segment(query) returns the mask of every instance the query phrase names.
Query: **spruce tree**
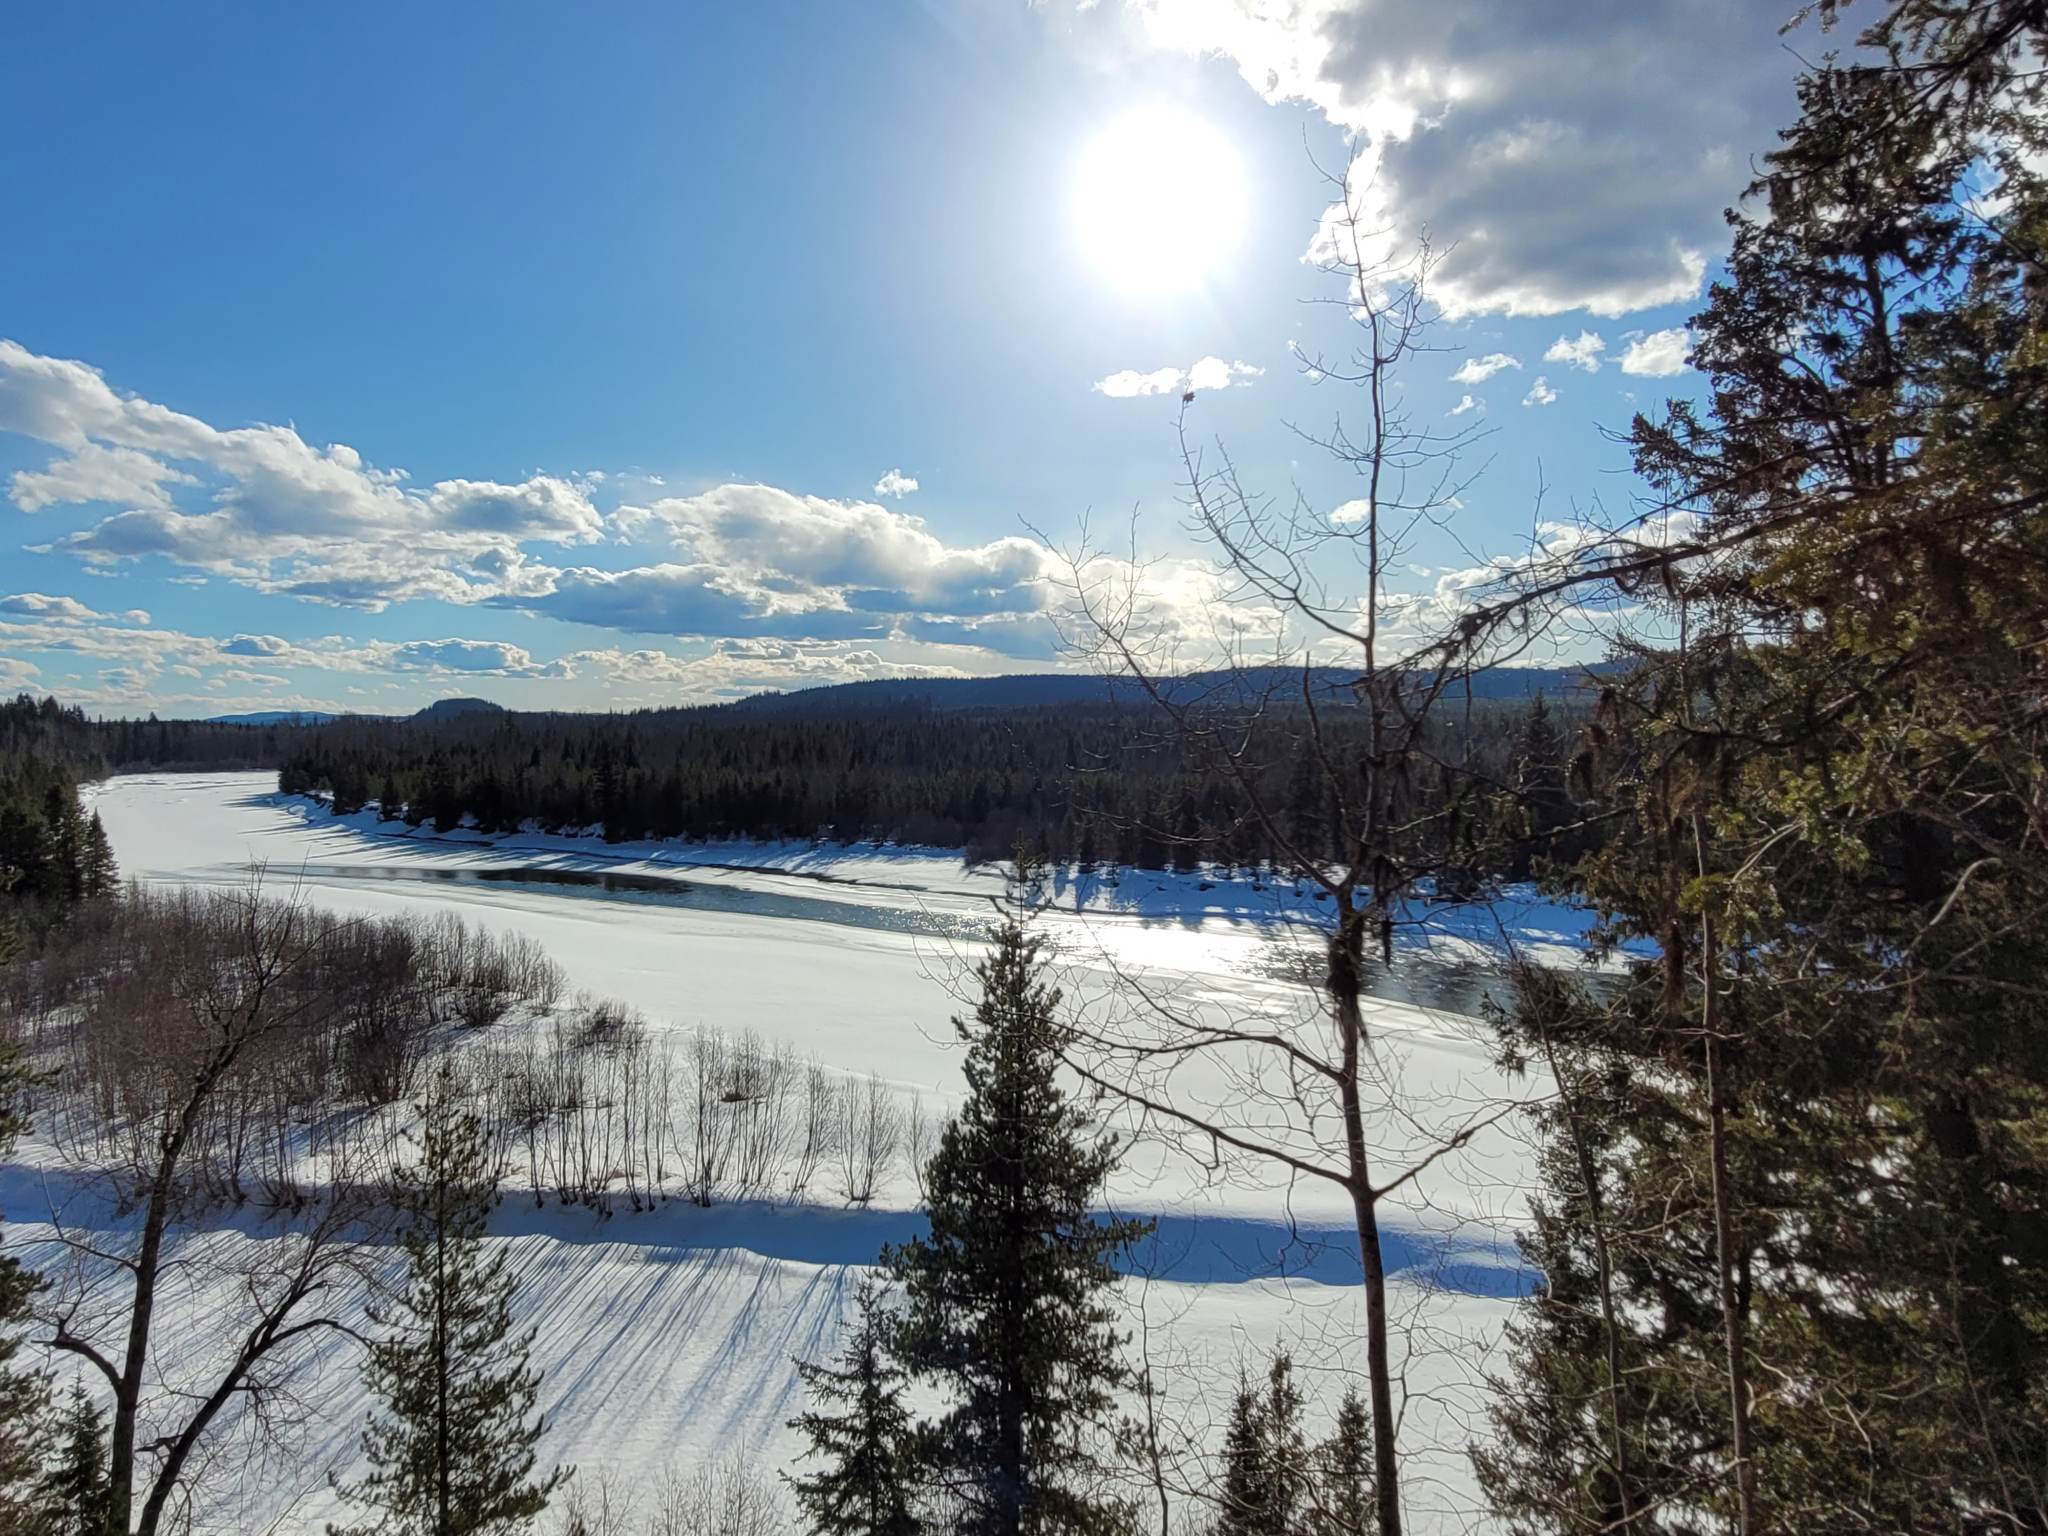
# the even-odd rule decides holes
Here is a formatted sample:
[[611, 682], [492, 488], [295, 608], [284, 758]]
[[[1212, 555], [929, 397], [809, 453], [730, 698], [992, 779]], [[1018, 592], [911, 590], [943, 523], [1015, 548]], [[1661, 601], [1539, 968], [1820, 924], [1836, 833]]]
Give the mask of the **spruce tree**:
[[1241, 1375], [1224, 1447], [1224, 1469], [1216, 1528], [1217, 1536], [1303, 1536], [1311, 1497], [1309, 1456], [1302, 1427], [1303, 1398], [1292, 1377], [1292, 1360], [1284, 1351], [1270, 1359], [1263, 1387]]
[[42, 1481], [45, 1528], [50, 1536], [102, 1536], [106, 1529], [109, 1482], [105, 1419], [96, 1403], [80, 1384], [74, 1383], [56, 1431], [54, 1463]]
[[1119, 1154], [1114, 1136], [1091, 1137], [1086, 1118], [1061, 1089], [1056, 1070], [1069, 1033], [1058, 1016], [1060, 994], [1046, 981], [1041, 942], [1015, 917], [1001, 928], [978, 972], [982, 994], [973, 1020], [955, 1020], [966, 1046], [967, 1101], [944, 1131], [925, 1178], [930, 1232], [884, 1254], [907, 1303], [892, 1327], [891, 1348], [913, 1377], [939, 1384], [952, 1404], [921, 1436], [920, 1470], [959, 1510], [958, 1529], [973, 1536], [1104, 1532], [1121, 1528], [1126, 1511], [1095, 1490], [1096, 1437], [1106, 1436], [1115, 1390], [1125, 1382], [1111, 1299], [1114, 1256], [1151, 1230], [1149, 1222], [1099, 1219], [1089, 1212]]
[[912, 1510], [909, 1455], [913, 1424], [903, 1398], [906, 1376], [887, 1354], [884, 1288], [871, 1278], [860, 1286], [854, 1330], [834, 1367], [799, 1361], [798, 1368], [813, 1405], [789, 1423], [807, 1438], [806, 1459], [815, 1456], [827, 1463], [820, 1470], [790, 1479], [811, 1531], [823, 1536], [915, 1536], [922, 1528]]
[[1641, 586], [1682, 650], [1643, 654], [1602, 711], [1613, 840], [1575, 879], [1621, 936], [1656, 948], [1615, 999], [1526, 999], [1510, 1021], [1512, 1055], [1557, 1050], [1571, 1093], [1538, 1123], [1544, 1142], [1532, 1257], [1547, 1283], [1523, 1312], [1481, 1470], [1496, 1512], [1524, 1531], [2033, 1530], [2048, 1508], [2048, 1036], [2041, 1028], [2048, 876], [2041, 615], [2048, 610], [2048, 302], [2044, 18], [2039, 5], [1897, 0], [1874, 16], [1855, 68], [1823, 61], [1799, 83], [1800, 112], [1738, 216], [1728, 268], [1691, 330], [1706, 395], [1635, 423], [1636, 464], [1669, 509], [1698, 519], [1717, 555], [1643, 570]]
[[383, 1409], [364, 1430], [360, 1446], [372, 1470], [358, 1483], [336, 1486], [345, 1498], [376, 1513], [359, 1530], [418, 1536], [502, 1536], [528, 1529], [569, 1473], [561, 1468], [535, 1479], [536, 1446], [546, 1426], [534, 1410], [541, 1380], [528, 1362], [534, 1332], [515, 1333], [509, 1309], [514, 1290], [503, 1248], [488, 1253], [482, 1240], [497, 1190], [478, 1117], [458, 1103], [451, 1074], [444, 1067], [420, 1107], [420, 1158], [394, 1171], [394, 1193], [408, 1275], [402, 1289], [369, 1310], [379, 1335], [370, 1345], [364, 1378]]
[[[17, 1364], [33, 1298], [40, 1285], [38, 1277], [10, 1255], [0, 1251], [0, 1529], [32, 1529], [28, 1523], [40, 1501], [37, 1490], [48, 1439], [49, 1386], [47, 1375]], [[25, 1123], [17, 1105], [33, 1076], [15, 1044], [0, 1040], [0, 1156], [10, 1152]], [[0, 918], [0, 971], [18, 956], [22, 943], [10, 920]]]
[[82, 871], [83, 893], [86, 897], [97, 898], [113, 894], [118, 882], [118, 868], [109, 839], [98, 811], [94, 810], [86, 821], [83, 837]]
[[1315, 1505], [1311, 1524], [1314, 1536], [1366, 1536], [1374, 1523], [1372, 1453], [1368, 1408], [1354, 1387], [1349, 1388], [1341, 1400], [1332, 1435], [1317, 1448], [1315, 1459]]

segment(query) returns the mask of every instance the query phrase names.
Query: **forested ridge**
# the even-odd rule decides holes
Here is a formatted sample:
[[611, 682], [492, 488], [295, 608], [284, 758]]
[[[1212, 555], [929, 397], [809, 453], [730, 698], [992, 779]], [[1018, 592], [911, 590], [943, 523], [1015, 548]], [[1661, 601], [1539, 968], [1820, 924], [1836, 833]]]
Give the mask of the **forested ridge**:
[[[602, 829], [607, 840], [819, 837], [843, 841], [886, 840], [965, 849], [971, 858], [1005, 858], [1021, 840], [1059, 861], [1155, 868], [1211, 863], [1249, 868], [1285, 863], [1282, 840], [1338, 857], [1340, 830], [1331, 802], [1345, 787], [1302, 751], [1302, 709], [1281, 696], [1256, 758], [1235, 766], [1181, 735], [1161, 732], [1150, 708], [1134, 704], [936, 711], [907, 705], [840, 716], [715, 708], [599, 716], [503, 714], [433, 722], [340, 721], [307, 731], [282, 763], [283, 792], [327, 794], [339, 814], [375, 805], [385, 814], [446, 829], [466, 818], [482, 831]], [[1543, 782], [1547, 831], [1570, 819], [1564, 793], [1571, 720], [1539, 694], [1534, 700], [1479, 700], [1435, 731], [1436, 751], [1484, 783]], [[1334, 762], [1354, 758], [1367, 722], [1356, 712], [1326, 706]], [[1247, 812], [1234, 774], [1245, 770], [1280, 809], [1285, 826], [1268, 826]], [[1502, 869], [1525, 874], [1536, 845], [1503, 831]], [[1407, 790], [1411, 804], [1435, 806], [1449, 790], [1447, 782], [1418, 778]]]

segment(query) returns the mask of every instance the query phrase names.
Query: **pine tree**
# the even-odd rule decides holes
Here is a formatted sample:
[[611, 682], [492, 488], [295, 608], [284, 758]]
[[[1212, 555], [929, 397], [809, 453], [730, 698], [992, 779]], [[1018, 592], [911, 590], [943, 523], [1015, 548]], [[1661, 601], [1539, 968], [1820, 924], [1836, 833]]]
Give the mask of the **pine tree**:
[[891, 1330], [891, 1348], [913, 1378], [938, 1383], [952, 1407], [922, 1432], [919, 1471], [958, 1505], [960, 1531], [993, 1536], [1058, 1532], [1082, 1535], [1119, 1529], [1124, 1511], [1090, 1486], [1096, 1453], [1090, 1437], [1107, 1432], [1114, 1390], [1125, 1382], [1110, 1295], [1113, 1256], [1151, 1230], [1148, 1222], [1097, 1219], [1089, 1211], [1118, 1155], [1115, 1137], [1089, 1138], [1086, 1118], [1061, 1090], [1056, 1071], [1068, 1033], [1058, 1017], [1059, 993], [1045, 981], [1041, 943], [1015, 918], [1002, 927], [978, 972], [982, 995], [973, 1021], [955, 1020], [966, 1045], [967, 1100], [942, 1135], [925, 1180], [931, 1233], [885, 1253], [885, 1262], [905, 1291], [906, 1305]]
[[482, 1241], [496, 1190], [480, 1121], [457, 1102], [451, 1074], [444, 1068], [420, 1107], [420, 1159], [394, 1171], [394, 1198], [408, 1274], [402, 1291], [369, 1311], [379, 1335], [371, 1344], [364, 1377], [384, 1410], [362, 1432], [362, 1451], [372, 1470], [361, 1482], [337, 1487], [348, 1501], [380, 1512], [363, 1530], [422, 1536], [504, 1536], [529, 1528], [569, 1473], [559, 1468], [536, 1480], [533, 1474], [544, 1421], [534, 1413], [541, 1379], [528, 1363], [534, 1332], [514, 1333], [509, 1310], [514, 1289], [503, 1248], [488, 1254]]
[[1263, 1388], [1241, 1375], [1224, 1449], [1224, 1472], [1216, 1528], [1217, 1536], [1304, 1536], [1306, 1509], [1311, 1499], [1309, 1456], [1302, 1427], [1303, 1397], [1293, 1382], [1291, 1357], [1280, 1351], [1270, 1359]]
[[[10, 1255], [0, 1252], [0, 1530], [33, 1530], [41, 1502], [39, 1485], [48, 1443], [49, 1417], [49, 1384], [47, 1374], [17, 1364], [33, 1298], [40, 1285], [38, 1277]], [[11, 1150], [25, 1124], [16, 1106], [32, 1075], [14, 1043], [0, 1041], [0, 1156]], [[0, 969], [18, 955], [21, 943], [12, 926], [0, 919]]]
[[86, 822], [83, 840], [83, 889], [86, 897], [101, 898], [112, 894], [118, 883], [118, 868], [109, 839], [98, 811], [94, 810]]
[[1511, 760], [1514, 793], [1511, 798], [1523, 821], [1523, 835], [1509, 851], [1507, 874], [1513, 879], [1527, 880], [1541, 858], [1569, 854], [1555, 847], [1557, 830], [1570, 819], [1563, 741], [1543, 693], [1538, 693], [1532, 700], [1518, 727]]
[[1315, 1460], [1315, 1506], [1311, 1523], [1314, 1536], [1367, 1536], [1374, 1523], [1371, 1437], [1367, 1406], [1354, 1387], [1347, 1389], [1342, 1398], [1331, 1437], [1317, 1448]]
[[[1529, 1530], [2037, 1530], [2048, 1507], [2048, 1055], [2038, 978], [2048, 971], [2043, 612], [2048, 612], [2048, 349], [2042, 57], [2048, 26], [2038, 5], [1895, 0], [1865, 34], [1877, 63], [1821, 64], [1800, 81], [1800, 113], [1734, 224], [1733, 254], [1691, 332], [1708, 396], [1635, 423], [1636, 464], [1671, 509], [1700, 517], [1716, 557], [1643, 571], [1643, 588], [1683, 643], [1613, 689], [1607, 796], [1617, 835], [1576, 877], [1622, 936], [1658, 950], [1607, 1005], [1516, 1010], [1513, 1050], [1562, 1043], [1586, 1113], [1546, 1116], [1533, 1256], [1547, 1284], [1523, 1312], [1482, 1473], [1498, 1514]], [[2000, 177], [1996, 210], [1978, 201], [1988, 173]]]
[[96, 1403], [80, 1384], [74, 1384], [57, 1428], [55, 1462], [41, 1483], [47, 1536], [103, 1536], [107, 1522], [108, 1474], [105, 1419]]
[[84, 894], [84, 833], [75, 791], [68, 783], [52, 783], [45, 794], [44, 820], [47, 830], [48, 870], [45, 895], [67, 902], [77, 902]]
[[885, 1290], [871, 1278], [860, 1285], [854, 1329], [835, 1367], [799, 1361], [798, 1369], [814, 1405], [789, 1423], [810, 1442], [804, 1457], [820, 1457], [828, 1463], [820, 1471], [790, 1479], [812, 1531], [822, 1536], [915, 1536], [922, 1528], [910, 1506], [909, 1453], [913, 1424], [902, 1397], [907, 1378], [886, 1352]]

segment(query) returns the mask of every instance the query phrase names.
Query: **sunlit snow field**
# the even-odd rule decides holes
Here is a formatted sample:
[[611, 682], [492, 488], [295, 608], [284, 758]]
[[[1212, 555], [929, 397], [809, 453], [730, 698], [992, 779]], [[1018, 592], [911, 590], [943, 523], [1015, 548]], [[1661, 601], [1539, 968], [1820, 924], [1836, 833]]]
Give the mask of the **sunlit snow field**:
[[[958, 1091], [958, 1048], [949, 1025], [1004, 881], [938, 851], [772, 845], [608, 846], [594, 839], [436, 835], [279, 797], [270, 774], [119, 777], [92, 792], [126, 876], [156, 885], [248, 882], [340, 912], [443, 914], [539, 940], [579, 989], [637, 1007], [653, 1029], [751, 1029], [846, 1072], [874, 1072], [933, 1103]], [[784, 1422], [800, 1405], [792, 1357], [831, 1354], [862, 1264], [917, 1226], [914, 1187], [900, 1177], [869, 1208], [758, 1203], [611, 1215], [508, 1200], [493, 1232], [511, 1250], [551, 1426], [542, 1455], [645, 1484], [653, 1470], [741, 1453], [781, 1469], [797, 1447]], [[1160, 1216], [1160, 1235], [1135, 1261], [1123, 1298], [1164, 1388], [1166, 1417], [1194, 1428], [1220, 1421], [1238, 1364], [1288, 1344], [1326, 1415], [1362, 1356], [1362, 1307], [1346, 1200], [1335, 1188], [1209, 1168], [1193, 1149], [1153, 1134], [1131, 1144], [1110, 1192], [1118, 1207]], [[1413, 1524], [1426, 1531], [1468, 1527], [1474, 1502], [1463, 1446], [1483, 1429], [1483, 1374], [1507, 1309], [1528, 1285], [1511, 1244], [1528, 1162], [1506, 1119], [1405, 1187], [1389, 1217], [1396, 1311], [1413, 1326], [1403, 1430]], [[1313, 1016], [1317, 905], [1306, 892], [1137, 873], [1117, 880], [1056, 878], [1040, 924], [1055, 947], [1067, 996], [1086, 1015], [1110, 1019], [1135, 985], [1203, 1017]], [[1553, 964], [1571, 959], [1586, 927], [1582, 916], [1520, 896], [1487, 909], [1419, 916], [1390, 975], [1376, 976], [1370, 1020], [1378, 1069], [1402, 1108], [1375, 1116], [1376, 1150], [1391, 1169], [1420, 1156], [1437, 1136], [1534, 1090], [1497, 1072], [1475, 1011], [1489, 981], [1485, 950], [1508, 937]], [[308, 1369], [303, 1454], [253, 1464], [225, 1457], [197, 1508], [206, 1529], [316, 1531], [336, 1513], [325, 1474], [350, 1471], [363, 1407], [350, 1347], [337, 1343]], [[119, 1222], [29, 1143], [0, 1178], [11, 1243], [27, 1260], [54, 1255], [48, 1225]], [[226, 1215], [197, 1245], [264, 1242], [264, 1219]], [[208, 1265], [177, 1271], [192, 1301], [171, 1314], [204, 1318]], [[1194, 1075], [1179, 1086], [1192, 1099], [1223, 1088]]]

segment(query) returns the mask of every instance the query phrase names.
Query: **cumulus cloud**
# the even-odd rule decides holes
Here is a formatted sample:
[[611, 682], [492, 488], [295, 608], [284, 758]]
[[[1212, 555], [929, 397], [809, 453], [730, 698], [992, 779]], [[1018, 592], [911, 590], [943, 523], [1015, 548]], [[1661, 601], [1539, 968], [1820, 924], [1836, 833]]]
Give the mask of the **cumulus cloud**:
[[1582, 330], [1575, 339], [1561, 336], [1544, 352], [1544, 360], [1582, 369], [1589, 373], [1598, 373], [1607, 344], [1602, 336], [1592, 331]]
[[1470, 394], [1464, 394], [1459, 401], [1448, 413], [1452, 417], [1460, 416], [1472, 412], [1485, 410], [1484, 401]]
[[1521, 403], [1526, 407], [1545, 407], [1554, 403], [1559, 397], [1557, 392], [1549, 386], [1545, 377], [1539, 375], [1533, 382], [1530, 390], [1524, 397]]
[[500, 642], [457, 639], [411, 641], [395, 645], [388, 652], [388, 665], [397, 670], [457, 674], [567, 678], [575, 674], [566, 661], [539, 663], [521, 646]]
[[661, 650], [591, 649], [572, 653], [567, 660], [602, 675], [608, 684], [641, 691], [641, 696], [682, 700], [715, 698], [887, 678], [966, 675], [958, 668], [946, 665], [888, 660], [874, 649], [845, 643], [738, 638], [719, 640], [700, 656], [680, 657]]
[[[263, 425], [226, 430], [116, 389], [84, 362], [40, 356], [11, 341], [0, 341], [0, 427], [66, 450], [44, 470], [17, 473], [9, 494], [24, 511], [56, 505], [114, 503], [123, 510], [40, 548], [65, 550], [98, 567], [153, 556], [269, 590], [372, 610], [409, 596], [476, 598], [493, 590], [456, 573], [465, 561], [527, 542], [567, 545], [595, 542], [603, 529], [586, 484], [539, 474], [515, 484], [458, 478], [415, 489], [403, 471], [374, 467], [348, 445], [315, 446], [290, 427]], [[183, 507], [171, 488], [205, 487], [204, 507]]]
[[1506, 353], [1496, 352], [1483, 357], [1466, 359], [1451, 376], [1454, 382], [1469, 384], [1483, 383], [1504, 370], [1517, 370], [1523, 367], [1519, 359]]
[[692, 557], [690, 565], [663, 567], [667, 586], [685, 579], [693, 591], [713, 590], [724, 604], [743, 597], [758, 615], [855, 609], [864, 614], [943, 613], [959, 616], [1043, 611], [1050, 554], [1034, 541], [1013, 535], [976, 546], [948, 546], [917, 517], [876, 504], [808, 496], [761, 484], [726, 484], [690, 497], [665, 498], [642, 509], [649, 524], [662, 528], [675, 546]]
[[103, 617], [98, 612], [68, 596], [57, 596], [34, 592], [0, 595], [0, 613], [54, 619], [88, 620]]
[[1185, 368], [1166, 367], [1150, 371], [1122, 370], [1096, 382], [1092, 389], [1112, 398], [1131, 398], [1196, 391], [1203, 392], [1220, 390], [1262, 375], [1264, 369], [1239, 361], [1229, 361], [1213, 356], [1206, 356]]
[[898, 469], [892, 468], [879, 479], [873, 488], [874, 494], [899, 499], [919, 490], [919, 481], [914, 477], [905, 475]]
[[196, 478], [134, 449], [104, 446], [88, 442], [66, 457], [56, 459], [43, 471], [18, 471], [10, 481], [10, 498], [24, 512], [34, 512], [55, 504], [117, 503], [165, 508], [171, 504], [166, 485], [196, 485]]
[[1752, 161], [1797, 110], [1791, 87], [1797, 65], [1776, 33], [1784, 13], [1749, 5], [1699, 5], [1687, 0], [1643, 0], [1629, 5], [1502, 6], [1487, 0], [1131, 0], [1150, 42], [1194, 56], [1225, 55], [1267, 101], [1304, 101], [1359, 138], [1363, 173], [1397, 242], [1428, 229], [1443, 257], [1432, 291], [1449, 313], [1558, 314], [1579, 308], [1609, 316], [1691, 298], [1727, 239], [1719, 211], [1741, 195]]
[[1639, 376], [1668, 377], [1686, 371], [1691, 339], [1688, 329], [1681, 327], [1651, 332], [1633, 339], [1624, 351], [1619, 363], [1622, 373]]

